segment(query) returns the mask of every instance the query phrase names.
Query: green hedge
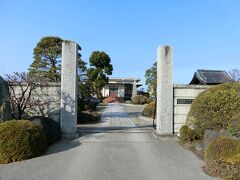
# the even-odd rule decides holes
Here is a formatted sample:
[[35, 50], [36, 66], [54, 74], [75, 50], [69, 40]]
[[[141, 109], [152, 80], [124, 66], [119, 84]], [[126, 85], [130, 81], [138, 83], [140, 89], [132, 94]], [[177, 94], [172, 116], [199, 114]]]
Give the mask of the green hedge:
[[205, 151], [205, 160], [207, 164], [207, 165], [211, 170], [215, 171], [222, 177], [228, 179], [240, 179], [240, 141], [226, 137], [218, 137], [210, 143], [207, 147]]
[[38, 156], [47, 150], [47, 140], [46, 135], [41, 128], [41, 127], [32, 122], [28, 120], [12, 120], [10, 121], [6, 121], [0, 124], [0, 163], [9, 163], [11, 162], [24, 160]]
[[229, 131], [232, 136], [240, 137], [240, 113], [239, 113], [232, 118], [230, 120], [228, 124], [227, 130]]
[[84, 123], [82, 124], [87, 123], [95, 123], [99, 121], [100, 119], [100, 117], [98, 113], [96, 112], [84, 111], [82, 111], [78, 113], [78, 123], [80, 124]]
[[144, 109], [142, 113], [143, 116], [150, 117], [152, 118], [154, 116], [155, 106], [155, 102], [152, 102], [148, 104]]
[[205, 91], [199, 94], [193, 102], [189, 113], [187, 119], [187, 125], [193, 128], [197, 131], [199, 135], [203, 135], [204, 130], [207, 129], [218, 130], [227, 128], [229, 120], [238, 112], [240, 111], [240, 83], [227, 83], [212, 87]]
[[132, 100], [131, 98], [133, 104], [143, 104], [147, 103], [147, 97], [146, 97], [142, 95], [137, 95], [133, 97], [132, 96]]
[[198, 138], [196, 132], [192, 129], [190, 129], [187, 125], [183, 125], [180, 129], [180, 139], [185, 142], [190, 142], [196, 140]]
[[95, 111], [97, 108], [96, 104], [95, 104], [91, 102], [78, 102], [78, 108], [82, 110], [83, 111]]

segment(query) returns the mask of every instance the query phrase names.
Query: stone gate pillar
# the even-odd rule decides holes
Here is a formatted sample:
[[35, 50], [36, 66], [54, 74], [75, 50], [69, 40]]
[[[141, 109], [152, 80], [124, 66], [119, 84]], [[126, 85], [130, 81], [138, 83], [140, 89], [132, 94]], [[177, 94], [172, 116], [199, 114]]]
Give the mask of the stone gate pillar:
[[77, 64], [78, 46], [76, 43], [68, 41], [64, 41], [62, 44], [62, 53], [61, 84], [61, 111], [60, 124], [62, 136], [63, 139], [73, 139], [77, 138], [76, 127], [77, 129]]
[[168, 135], [173, 134], [173, 65], [172, 48], [169, 46], [160, 46], [157, 50], [157, 114], [156, 112], [157, 118], [157, 133], [161, 135]]

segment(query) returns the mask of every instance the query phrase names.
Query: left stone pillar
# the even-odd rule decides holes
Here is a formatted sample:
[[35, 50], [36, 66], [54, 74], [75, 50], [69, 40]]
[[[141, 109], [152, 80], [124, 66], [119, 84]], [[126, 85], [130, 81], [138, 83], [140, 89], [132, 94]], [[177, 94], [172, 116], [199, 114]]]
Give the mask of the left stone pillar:
[[77, 62], [78, 46], [76, 43], [68, 41], [64, 41], [62, 44], [62, 58], [61, 79], [61, 113], [60, 122], [62, 137], [64, 139], [74, 139], [78, 137], [76, 132], [77, 126]]

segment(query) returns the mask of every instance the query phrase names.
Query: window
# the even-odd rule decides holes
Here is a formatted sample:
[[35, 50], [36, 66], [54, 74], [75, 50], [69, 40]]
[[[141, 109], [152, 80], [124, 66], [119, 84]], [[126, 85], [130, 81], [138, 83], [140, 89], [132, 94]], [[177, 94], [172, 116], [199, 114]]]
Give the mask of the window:
[[132, 90], [133, 86], [130, 84], [125, 84], [125, 98], [129, 98], [127, 99], [131, 98], [132, 94]]

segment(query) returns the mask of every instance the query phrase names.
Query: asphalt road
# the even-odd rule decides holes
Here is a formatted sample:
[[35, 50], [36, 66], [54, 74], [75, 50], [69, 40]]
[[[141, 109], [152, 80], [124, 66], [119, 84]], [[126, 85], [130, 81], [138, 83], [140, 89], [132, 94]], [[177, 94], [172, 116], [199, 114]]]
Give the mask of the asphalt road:
[[[13, 163], [6, 165], [0, 165], [0, 179], [3, 180], [116, 180], [194, 180], [202, 180], [213, 179], [202, 172], [201, 168], [204, 163], [191, 152], [181, 147], [178, 143], [176, 138], [168, 137], [155, 137], [152, 132], [151, 122], [141, 122], [134, 116], [138, 115], [136, 107], [123, 105], [114, 104], [108, 106], [104, 111], [101, 122], [96, 124], [86, 125], [80, 127], [78, 131], [81, 136], [77, 140], [69, 142], [59, 142], [50, 147], [47, 153], [40, 157], [28, 160], [23, 162]], [[131, 113], [131, 108], [135, 111]]]

